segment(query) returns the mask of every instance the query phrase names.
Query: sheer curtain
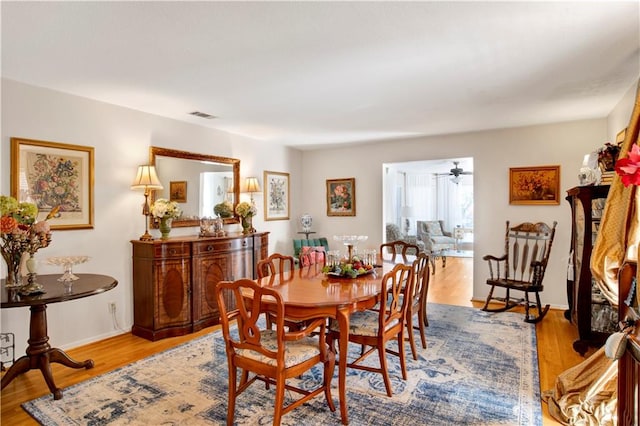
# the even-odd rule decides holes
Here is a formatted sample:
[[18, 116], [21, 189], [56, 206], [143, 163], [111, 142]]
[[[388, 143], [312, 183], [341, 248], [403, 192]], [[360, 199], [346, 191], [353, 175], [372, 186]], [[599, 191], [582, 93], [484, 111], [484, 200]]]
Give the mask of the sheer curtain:
[[416, 220], [434, 220], [436, 215], [435, 191], [436, 192], [434, 174], [406, 174], [406, 204], [412, 208], [413, 215], [410, 219], [410, 233], [416, 234]]
[[443, 220], [445, 230], [450, 231], [458, 225], [469, 227], [473, 223], [472, 212], [473, 206], [464, 206], [464, 193], [462, 185], [470, 186], [473, 182], [468, 182], [464, 179], [471, 179], [471, 176], [462, 176], [459, 184], [454, 184], [448, 176], [441, 176], [431, 173], [423, 174], [406, 174], [406, 205], [411, 206], [413, 211], [413, 216], [411, 220], [411, 230], [415, 232], [417, 220]]

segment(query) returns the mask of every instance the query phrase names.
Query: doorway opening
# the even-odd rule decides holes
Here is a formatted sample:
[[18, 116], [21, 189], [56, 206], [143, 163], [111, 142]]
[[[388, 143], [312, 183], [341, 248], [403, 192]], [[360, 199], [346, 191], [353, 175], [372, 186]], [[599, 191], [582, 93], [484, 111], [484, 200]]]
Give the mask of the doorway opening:
[[473, 257], [473, 157], [464, 157], [383, 164], [383, 234], [386, 238], [387, 224], [395, 224], [405, 236], [417, 236], [417, 221], [442, 221], [442, 230], [455, 238], [452, 256]]

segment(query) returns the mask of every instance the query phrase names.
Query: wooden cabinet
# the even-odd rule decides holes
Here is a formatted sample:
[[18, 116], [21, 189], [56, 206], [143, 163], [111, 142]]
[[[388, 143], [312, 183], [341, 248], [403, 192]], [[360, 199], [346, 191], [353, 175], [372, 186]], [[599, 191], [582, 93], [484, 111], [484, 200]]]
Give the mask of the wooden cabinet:
[[132, 330], [133, 334], [152, 340], [187, 334], [218, 323], [219, 313], [215, 293], [215, 287], [220, 280], [234, 280], [245, 277], [256, 278], [256, 263], [268, 254], [268, 233], [258, 233], [246, 236], [241, 234], [225, 237], [181, 237], [164, 240], [143, 241], [133, 240], [133, 255], [134, 324]]
[[617, 319], [617, 312], [602, 295], [592, 276], [590, 266], [592, 247], [595, 242], [608, 192], [610, 186], [582, 186], [568, 189], [566, 199], [571, 206], [572, 216], [571, 256], [572, 266], [569, 271], [567, 282], [567, 291], [569, 310], [566, 314], [567, 318], [577, 327], [580, 338], [573, 343], [573, 348], [582, 355], [586, 352], [589, 346], [601, 346], [612, 332], [616, 331]]

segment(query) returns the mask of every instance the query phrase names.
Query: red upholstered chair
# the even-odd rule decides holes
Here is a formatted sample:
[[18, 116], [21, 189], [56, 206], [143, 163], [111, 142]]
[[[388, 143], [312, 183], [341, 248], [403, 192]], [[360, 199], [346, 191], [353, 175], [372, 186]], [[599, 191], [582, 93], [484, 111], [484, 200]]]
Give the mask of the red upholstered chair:
[[[306, 328], [292, 332], [285, 331], [284, 316], [284, 304], [278, 292], [268, 287], [262, 287], [251, 279], [241, 279], [236, 281], [221, 281], [216, 287], [216, 295], [221, 314], [221, 321], [229, 369], [229, 384], [227, 426], [234, 425], [235, 399], [257, 379], [269, 384], [275, 384], [275, 400], [273, 425], [280, 425], [281, 416], [323, 392], [331, 412], [336, 410], [331, 397], [331, 380], [335, 365], [335, 356], [325, 341], [325, 319], [310, 320]], [[312, 389], [302, 389], [287, 383], [287, 379], [299, 376], [310, 368], [321, 362], [324, 366], [322, 383]], [[259, 317], [267, 305], [275, 318], [275, 330], [263, 329], [259, 326]], [[285, 388], [302, 396], [285, 406]], [[231, 330], [231, 324], [237, 320], [237, 330]], [[241, 373], [239, 383], [237, 377], [237, 369], [241, 369]], [[310, 337], [313, 331], [317, 332], [315, 337]]]

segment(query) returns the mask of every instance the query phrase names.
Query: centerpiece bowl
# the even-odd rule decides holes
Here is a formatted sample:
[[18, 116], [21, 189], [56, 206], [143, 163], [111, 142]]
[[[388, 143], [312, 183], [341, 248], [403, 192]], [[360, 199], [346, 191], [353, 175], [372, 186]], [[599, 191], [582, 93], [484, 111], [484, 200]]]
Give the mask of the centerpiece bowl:
[[79, 264], [87, 262], [91, 258], [88, 256], [63, 256], [59, 257], [49, 257], [46, 262], [51, 265], [55, 265], [62, 266], [64, 271], [63, 275], [57, 281], [64, 282], [71, 282], [79, 279], [73, 272], [73, 266]]
[[353, 248], [357, 247], [358, 243], [366, 241], [368, 238], [368, 236], [359, 235], [334, 235], [333, 238], [336, 241], [340, 241], [347, 249], [347, 263], [351, 263], [350, 262], [353, 256]]

